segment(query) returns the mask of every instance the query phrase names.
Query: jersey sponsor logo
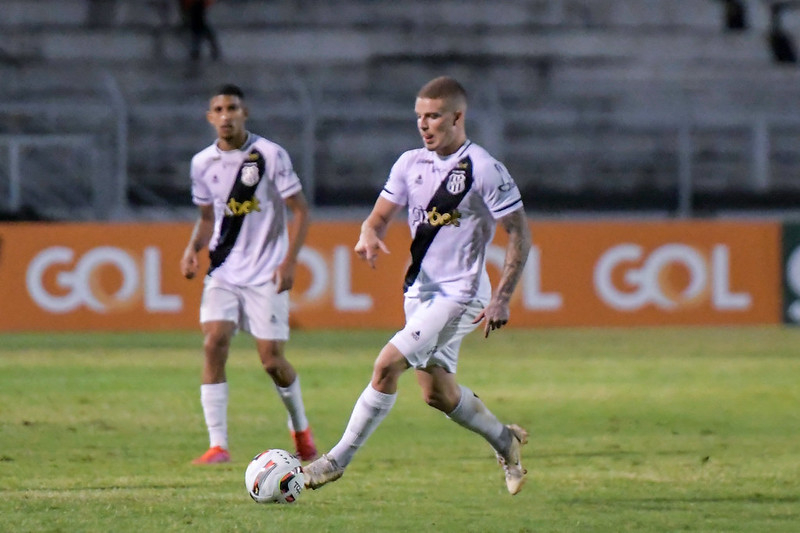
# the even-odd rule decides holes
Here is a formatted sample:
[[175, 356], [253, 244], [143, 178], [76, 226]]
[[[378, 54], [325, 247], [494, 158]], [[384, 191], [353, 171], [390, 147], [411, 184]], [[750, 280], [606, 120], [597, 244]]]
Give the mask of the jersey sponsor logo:
[[258, 182], [259, 178], [259, 170], [257, 164], [252, 162], [248, 162], [243, 165], [241, 172], [241, 180], [243, 184], [249, 187], [253, 186]]
[[502, 183], [498, 186], [498, 190], [502, 192], [507, 192], [517, 186], [513, 180], [504, 165], [495, 162], [495, 168], [500, 176]]
[[231, 197], [225, 207], [225, 216], [243, 216], [253, 212], [260, 212], [260, 202], [254, 195], [251, 200], [247, 200], [240, 202]]
[[417, 206], [410, 208], [412, 213], [411, 220], [412, 228], [416, 228], [420, 224], [424, 223], [427, 219], [427, 214], [425, 210], [422, 206]]
[[466, 186], [466, 174], [464, 170], [458, 169], [453, 169], [450, 173], [447, 179], [446, 187], [448, 192], [453, 195], [457, 195], [463, 192]]
[[456, 227], [460, 226], [461, 213], [456, 209], [446, 213], [439, 213], [436, 206], [426, 213], [426, 217], [429, 224], [434, 227], [452, 225]]

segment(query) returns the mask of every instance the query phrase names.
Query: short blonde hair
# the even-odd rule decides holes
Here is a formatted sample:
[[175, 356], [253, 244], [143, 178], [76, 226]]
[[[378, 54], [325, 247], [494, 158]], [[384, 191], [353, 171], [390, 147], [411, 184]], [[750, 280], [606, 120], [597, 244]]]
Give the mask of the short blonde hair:
[[422, 87], [417, 94], [417, 98], [437, 99], [448, 100], [453, 104], [456, 109], [465, 109], [467, 101], [467, 92], [459, 82], [453, 78], [445, 76], [441, 76], [431, 80]]

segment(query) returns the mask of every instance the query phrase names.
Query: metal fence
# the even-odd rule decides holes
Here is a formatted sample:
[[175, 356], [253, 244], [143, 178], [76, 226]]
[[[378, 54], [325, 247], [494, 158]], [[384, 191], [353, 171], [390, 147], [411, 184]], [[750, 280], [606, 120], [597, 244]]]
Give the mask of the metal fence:
[[[791, 113], [781, 115], [753, 112], [684, 114], [661, 116], [644, 113], [603, 115], [541, 110], [531, 112], [503, 109], [494, 85], [487, 83], [478, 89], [469, 125], [471, 137], [507, 164], [522, 190], [557, 190], [564, 195], [584, 193], [600, 188], [630, 190], [643, 186], [674, 192], [674, 201], [664, 203], [664, 210], [669, 216], [689, 217], [696, 214], [695, 198], [699, 192], [723, 194], [732, 191], [755, 197], [800, 191], [800, 115]], [[62, 218], [106, 220], [147, 216], [131, 208], [128, 199], [129, 188], [147, 188], [145, 176], [129, 175], [129, 122], [133, 111], [113, 77], [107, 75], [103, 101], [81, 105], [29, 103], [1, 104], [0, 113], [39, 116], [41, 133], [0, 136], [0, 206], [10, 213], [31, 206], [44, 215]], [[310, 200], [315, 204], [320, 192], [341, 187], [343, 199], [352, 198], [354, 189], [364, 184], [342, 175], [348, 167], [370, 174], [368, 197], [372, 198], [376, 183], [381, 183], [402, 147], [394, 142], [399, 137], [405, 142], [418, 144], [413, 122], [413, 110], [390, 105], [358, 103], [325, 102], [311, 84], [297, 76], [288, 83], [298, 104], [290, 109], [259, 104], [256, 96], [251, 117], [253, 121], [291, 120], [295, 141], [290, 150]], [[71, 113], [91, 113], [104, 118], [93, 131], [66, 134], [57, 130]], [[190, 115], [203, 112], [183, 103], [172, 110]], [[169, 205], [171, 198], [162, 198], [153, 205]], [[626, 174], [636, 175], [638, 182], [626, 181]], [[337, 149], [350, 143], [352, 150]], [[356, 136], [366, 144], [358, 147]]]

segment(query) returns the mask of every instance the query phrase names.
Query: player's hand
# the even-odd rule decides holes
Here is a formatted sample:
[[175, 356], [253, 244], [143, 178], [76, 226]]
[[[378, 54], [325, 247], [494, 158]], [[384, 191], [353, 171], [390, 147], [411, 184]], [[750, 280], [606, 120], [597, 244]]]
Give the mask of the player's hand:
[[197, 253], [191, 248], [187, 248], [180, 262], [180, 270], [182, 275], [187, 279], [193, 279], [195, 276], [199, 268], [199, 263]]
[[484, 337], [488, 338], [489, 334], [492, 330], [499, 329], [507, 324], [509, 319], [510, 313], [508, 305], [503, 303], [492, 300], [487, 307], [483, 309], [473, 321], [472, 323], [477, 324], [485, 319], [484, 330]]
[[273, 278], [273, 282], [276, 284], [277, 292], [280, 293], [289, 290], [293, 287], [294, 275], [295, 271], [294, 264], [281, 264], [275, 271]]
[[379, 250], [387, 254], [391, 253], [383, 241], [378, 238], [374, 233], [370, 234], [362, 232], [358, 241], [354, 248], [355, 253], [363, 260], [367, 261], [371, 268], [375, 269], [375, 264], [377, 259]]

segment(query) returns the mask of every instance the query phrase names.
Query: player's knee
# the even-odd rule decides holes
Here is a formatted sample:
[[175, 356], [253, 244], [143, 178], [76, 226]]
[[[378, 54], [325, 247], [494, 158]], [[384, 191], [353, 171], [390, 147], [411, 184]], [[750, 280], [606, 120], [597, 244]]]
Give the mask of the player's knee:
[[403, 370], [398, 365], [386, 364], [382, 364], [379, 360], [374, 365], [373, 370], [372, 383], [380, 390], [394, 389]]
[[265, 372], [273, 378], [280, 375], [282, 371], [284, 366], [283, 361], [275, 357], [271, 357], [266, 360], [262, 359], [262, 366]]
[[259, 347], [259, 353], [262, 366], [265, 372], [273, 378], [284, 376], [292, 367], [283, 355], [282, 346], [276, 343]]
[[221, 355], [226, 353], [229, 347], [230, 341], [230, 337], [224, 334], [210, 333], [204, 337], [204, 349], [207, 355]]
[[373, 383], [390, 383], [396, 381], [393, 370], [388, 366], [380, 365], [376, 363], [373, 369]]
[[283, 343], [278, 341], [269, 341], [259, 340], [256, 345], [258, 353], [264, 369], [273, 368], [282, 364], [283, 356], [284, 352]]

